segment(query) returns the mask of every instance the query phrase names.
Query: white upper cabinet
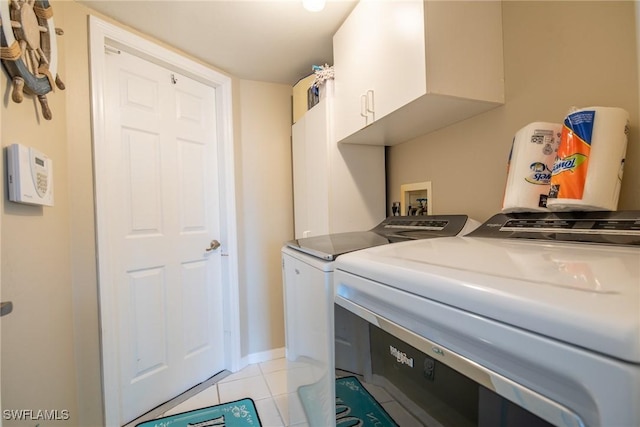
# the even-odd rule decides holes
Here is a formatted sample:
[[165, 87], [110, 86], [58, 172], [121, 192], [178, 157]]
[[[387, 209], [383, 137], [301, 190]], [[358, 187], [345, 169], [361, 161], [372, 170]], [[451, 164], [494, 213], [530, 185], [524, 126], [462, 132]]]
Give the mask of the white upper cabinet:
[[390, 145], [400, 143], [504, 104], [504, 85], [501, 2], [497, 1], [439, 1], [401, 0], [395, 1], [361, 0], [334, 36], [335, 104], [335, 133], [337, 141], [363, 144]]

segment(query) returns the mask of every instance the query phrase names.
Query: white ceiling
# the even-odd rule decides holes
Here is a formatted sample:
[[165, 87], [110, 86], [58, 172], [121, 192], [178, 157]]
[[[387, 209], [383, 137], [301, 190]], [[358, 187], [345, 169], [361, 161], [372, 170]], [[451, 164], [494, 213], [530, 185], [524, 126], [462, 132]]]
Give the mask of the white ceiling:
[[75, 0], [136, 30], [154, 37], [239, 78], [287, 84], [293, 85], [301, 78], [312, 73], [311, 65], [332, 64], [332, 36], [355, 5], [356, 0], [329, 0], [324, 10], [320, 12], [309, 12], [303, 9], [302, 0]]

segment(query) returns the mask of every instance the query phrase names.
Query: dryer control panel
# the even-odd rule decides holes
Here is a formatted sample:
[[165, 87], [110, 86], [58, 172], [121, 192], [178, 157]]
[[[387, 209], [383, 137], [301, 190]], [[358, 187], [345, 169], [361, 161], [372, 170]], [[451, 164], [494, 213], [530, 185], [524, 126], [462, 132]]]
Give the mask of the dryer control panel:
[[372, 230], [375, 233], [385, 237], [391, 242], [426, 239], [438, 237], [448, 237], [466, 233], [465, 227], [468, 227], [472, 221], [478, 225], [476, 221], [470, 220], [467, 215], [428, 215], [426, 216], [392, 216], [387, 218]]
[[640, 211], [604, 211], [600, 212], [567, 212], [545, 213], [521, 213], [497, 214], [483, 224], [473, 232], [467, 235], [471, 237], [520, 238], [530, 239], [627, 245], [640, 245]]

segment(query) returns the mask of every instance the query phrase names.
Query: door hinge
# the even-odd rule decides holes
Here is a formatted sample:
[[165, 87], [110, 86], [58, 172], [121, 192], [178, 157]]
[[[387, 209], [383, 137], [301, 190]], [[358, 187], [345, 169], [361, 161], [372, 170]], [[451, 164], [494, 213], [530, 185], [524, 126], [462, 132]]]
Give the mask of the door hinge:
[[105, 53], [120, 54], [121, 54], [121, 51], [118, 49], [114, 47], [107, 45], [104, 46], [105, 52]]

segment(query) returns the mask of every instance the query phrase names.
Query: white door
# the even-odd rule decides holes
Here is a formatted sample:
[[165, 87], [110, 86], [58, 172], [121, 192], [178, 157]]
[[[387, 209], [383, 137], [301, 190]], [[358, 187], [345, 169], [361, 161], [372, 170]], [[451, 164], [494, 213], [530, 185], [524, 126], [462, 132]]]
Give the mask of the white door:
[[114, 286], [119, 354], [121, 424], [126, 423], [224, 369], [224, 340], [220, 251], [215, 244], [220, 235], [215, 107], [216, 89], [127, 53], [106, 53], [105, 130], [108, 147], [104, 166], [109, 180], [106, 213], [109, 220], [103, 237], [108, 242], [105, 265], [110, 271], [113, 282], [101, 286]]
[[308, 190], [306, 166], [306, 139], [305, 135], [306, 129], [306, 112], [297, 122], [292, 125], [292, 162], [294, 202], [294, 238], [298, 239], [309, 236], [310, 232], [309, 227], [308, 214], [309, 208], [307, 199], [311, 197]]
[[292, 127], [292, 148], [293, 164], [295, 239], [321, 235], [329, 233], [329, 225], [328, 199], [330, 191], [328, 187], [328, 174], [330, 174], [327, 149], [328, 140], [327, 123], [327, 100], [322, 100], [319, 104], [307, 111]]
[[332, 172], [328, 159], [328, 149], [329, 139], [327, 130], [329, 117], [327, 115], [327, 100], [323, 100], [305, 114], [305, 156], [304, 173], [308, 175], [306, 192], [307, 222], [306, 230], [310, 231], [309, 236], [317, 236], [330, 233], [329, 212], [329, 195], [331, 190], [328, 185], [328, 175]]

